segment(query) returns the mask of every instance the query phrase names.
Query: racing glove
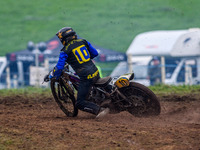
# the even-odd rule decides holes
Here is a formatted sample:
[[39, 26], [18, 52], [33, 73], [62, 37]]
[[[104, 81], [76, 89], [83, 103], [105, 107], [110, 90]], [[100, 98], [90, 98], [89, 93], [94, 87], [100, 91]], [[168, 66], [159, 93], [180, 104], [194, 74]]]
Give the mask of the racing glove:
[[61, 77], [62, 71], [63, 70], [61, 70], [56, 67], [54, 67], [54, 69], [50, 72], [49, 77], [49, 79], [52, 79], [54, 77], [57, 79], [59, 79], [60, 75]]

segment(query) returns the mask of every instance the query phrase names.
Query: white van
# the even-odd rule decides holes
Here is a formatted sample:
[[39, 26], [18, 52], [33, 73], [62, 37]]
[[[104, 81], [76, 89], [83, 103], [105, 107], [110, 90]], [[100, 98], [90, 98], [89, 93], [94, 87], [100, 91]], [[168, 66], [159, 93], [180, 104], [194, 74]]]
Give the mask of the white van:
[[[196, 84], [200, 84], [200, 57], [183, 57], [185, 58], [177, 57], [171, 57], [172, 62], [170, 65], [169, 62], [166, 62], [165, 65], [165, 70], [166, 74], [165, 83], [168, 84], [176, 85], [185, 84], [189, 84], [191, 85]], [[166, 59], [167, 61], [167, 58]]]
[[[140, 56], [136, 57], [133, 57], [132, 65], [132, 69], [134, 73], [135, 77], [134, 76], [134, 81], [138, 82], [144, 85], [149, 86], [150, 84], [148, 73], [148, 65], [152, 58], [151, 56]], [[110, 76], [113, 77], [118, 77], [124, 74], [129, 73], [130, 73], [128, 63], [125, 61], [121, 61], [123, 62], [117, 63], [119, 64], [115, 67]]]
[[[173, 85], [186, 84], [200, 84], [200, 57], [190, 57], [186, 58], [176, 57], [165, 57], [165, 84]], [[151, 56], [139, 56], [134, 58], [136, 59], [132, 61], [132, 69], [135, 75], [134, 81], [142, 84], [148, 86], [150, 85], [150, 78], [148, 73], [151, 63], [153, 57]], [[128, 62], [124, 61], [118, 64], [114, 69], [111, 74], [111, 77], [118, 77], [123, 74], [130, 73]]]

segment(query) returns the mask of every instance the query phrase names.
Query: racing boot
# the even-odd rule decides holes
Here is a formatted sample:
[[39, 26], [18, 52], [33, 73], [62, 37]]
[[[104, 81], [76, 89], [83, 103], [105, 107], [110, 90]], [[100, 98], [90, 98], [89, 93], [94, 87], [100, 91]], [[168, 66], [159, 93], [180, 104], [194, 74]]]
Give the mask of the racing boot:
[[96, 117], [97, 118], [101, 118], [108, 114], [109, 114], [110, 110], [109, 108], [105, 108], [101, 107], [99, 112]]

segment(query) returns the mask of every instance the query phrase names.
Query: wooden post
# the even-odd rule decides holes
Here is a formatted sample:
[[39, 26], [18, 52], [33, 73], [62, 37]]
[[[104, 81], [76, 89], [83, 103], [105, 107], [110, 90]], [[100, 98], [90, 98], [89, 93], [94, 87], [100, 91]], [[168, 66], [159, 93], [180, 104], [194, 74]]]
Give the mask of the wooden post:
[[6, 69], [6, 78], [7, 88], [10, 89], [11, 87], [10, 73], [10, 70], [9, 65]]
[[39, 57], [38, 59], [39, 53], [39, 49], [35, 54], [35, 59], [36, 73], [36, 87], [39, 87]]
[[192, 70], [191, 66], [190, 66], [186, 64], [185, 67], [185, 85], [192, 85]]
[[161, 56], [161, 78], [162, 84], [165, 84], [165, 57], [163, 56]]
[[13, 85], [15, 89], [18, 87], [18, 81], [16, 73], [13, 78]]
[[49, 62], [48, 58], [46, 58], [44, 63], [45, 71], [49, 72]]
[[[49, 72], [49, 62], [48, 58], [46, 58], [44, 64], [46, 74], [47, 73]], [[49, 84], [45, 84], [47, 88], [48, 86], [49, 88]]]
[[128, 55], [128, 62], [129, 72], [132, 73], [133, 73], [133, 69], [132, 60], [132, 55]]

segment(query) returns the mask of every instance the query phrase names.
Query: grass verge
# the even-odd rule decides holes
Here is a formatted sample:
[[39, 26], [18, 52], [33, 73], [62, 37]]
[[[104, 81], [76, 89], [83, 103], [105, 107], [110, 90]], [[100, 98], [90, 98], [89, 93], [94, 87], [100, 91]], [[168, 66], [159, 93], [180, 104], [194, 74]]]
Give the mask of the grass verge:
[[[181, 85], [177, 86], [171, 85], [167, 85], [159, 84], [161, 85], [149, 86], [149, 88], [156, 94], [160, 94], [158, 95], [167, 94], [178, 94], [180, 95], [193, 93], [200, 93], [200, 85]], [[51, 91], [50, 88], [43, 88], [29, 87], [25, 87], [27, 88], [15, 89], [4, 89], [0, 90], [0, 93], [1, 97], [15, 95], [35, 96], [38, 95], [48, 96], [51, 95]]]

